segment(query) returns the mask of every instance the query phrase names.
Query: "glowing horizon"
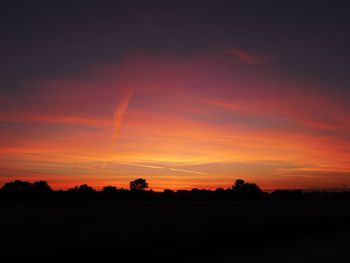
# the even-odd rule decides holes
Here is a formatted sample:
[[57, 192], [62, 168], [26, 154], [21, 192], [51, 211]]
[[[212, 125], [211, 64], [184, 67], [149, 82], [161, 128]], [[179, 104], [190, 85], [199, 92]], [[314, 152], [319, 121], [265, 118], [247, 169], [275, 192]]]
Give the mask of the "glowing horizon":
[[[76, 75], [50, 79], [41, 79], [29, 84], [37, 90], [26, 97], [1, 97], [0, 122], [6, 125], [0, 147], [1, 173], [0, 184], [16, 179], [32, 180], [46, 180], [54, 189], [71, 187], [85, 183], [97, 188], [108, 185], [127, 188], [130, 180], [140, 177], [145, 178], [153, 190], [230, 187], [235, 179], [240, 178], [256, 183], [264, 189], [285, 188], [319, 188], [342, 187], [350, 182], [348, 106], [337, 98], [322, 92], [320, 85], [303, 80], [290, 80], [287, 76], [265, 69], [269, 62], [246, 52], [235, 49], [235, 52], [224, 52], [183, 58], [179, 57], [132, 56], [119, 65], [107, 65], [95, 67]], [[107, 159], [108, 165], [103, 167]]]

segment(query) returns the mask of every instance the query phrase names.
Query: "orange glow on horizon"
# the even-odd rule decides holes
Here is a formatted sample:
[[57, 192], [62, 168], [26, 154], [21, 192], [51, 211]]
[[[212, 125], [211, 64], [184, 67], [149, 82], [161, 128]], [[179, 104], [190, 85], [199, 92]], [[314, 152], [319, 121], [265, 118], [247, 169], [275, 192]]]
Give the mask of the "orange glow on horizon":
[[[31, 101], [10, 101], [14, 106], [0, 111], [0, 123], [7, 125], [0, 143], [0, 184], [17, 179], [32, 181], [45, 180], [56, 189], [65, 189], [85, 183], [99, 189], [106, 185], [128, 188], [130, 180], [140, 177], [145, 178], [153, 190], [178, 189], [230, 187], [235, 179], [240, 178], [256, 183], [264, 189], [284, 188], [339, 187], [350, 183], [350, 165], [349, 110], [335, 98], [325, 96], [321, 93], [306, 92], [303, 86], [312, 84], [289, 81], [262, 70], [264, 74], [256, 72], [255, 67], [263, 64], [264, 60], [246, 65], [242, 68], [240, 63], [211, 55], [184, 59], [174, 58], [160, 59], [135, 56], [127, 61], [124, 67], [106, 66], [106, 69], [94, 69], [79, 76], [48, 80], [39, 80], [36, 84], [41, 92], [34, 95]], [[253, 57], [248, 57], [236, 52], [240, 59], [255, 61]], [[108, 165], [102, 165], [108, 158]]]

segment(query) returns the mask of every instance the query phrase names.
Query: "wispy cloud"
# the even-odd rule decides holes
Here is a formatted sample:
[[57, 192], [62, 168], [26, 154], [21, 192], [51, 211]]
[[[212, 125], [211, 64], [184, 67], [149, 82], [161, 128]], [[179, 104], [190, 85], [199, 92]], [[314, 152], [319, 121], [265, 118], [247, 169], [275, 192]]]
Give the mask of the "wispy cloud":
[[266, 57], [262, 55], [253, 54], [239, 49], [229, 49], [227, 52], [227, 54], [236, 58], [248, 64], [255, 65], [261, 64], [266, 62]]
[[187, 173], [198, 174], [202, 175], [207, 174], [207, 173], [196, 171], [184, 169], [173, 168], [169, 168], [169, 170], [174, 171], [183, 172]]
[[[111, 152], [109, 155], [115, 150], [115, 146], [119, 137], [122, 124], [123, 118], [128, 108], [130, 100], [134, 92], [135, 87], [131, 87], [131, 88], [126, 90], [126, 95], [124, 95], [119, 103], [118, 103], [114, 112], [113, 129], [112, 141], [111, 148]], [[107, 157], [107, 158], [102, 165], [103, 168], [105, 168], [110, 158], [111, 157]]]
[[90, 118], [81, 116], [67, 115], [56, 115], [34, 114], [29, 114], [23, 113], [25, 114], [6, 114], [0, 115], [0, 122], [15, 122], [19, 123], [24, 122], [37, 122], [50, 123], [65, 124], [69, 124], [85, 126], [93, 127], [104, 128], [108, 127], [111, 123], [108, 119], [98, 118]]
[[[106, 70], [93, 70], [72, 76], [37, 82], [32, 93], [18, 96], [0, 108], [1, 133], [0, 140], [0, 158], [3, 168], [17, 170], [13, 174], [19, 177], [23, 171], [42, 171], [56, 180], [55, 174], [76, 182], [83, 179], [100, 185], [104, 182], [117, 182], [125, 186], [135, 176], [144, 177], [159, 188], [174, 186], [178, 188], [197, 186], [213, 187], [232, 183], [233, 178], [240, 177], [268, 186], [302, 185], [310, 175], [326, 184], [331, 178], [341, 183], [347, 174], [325, 173], [329, 171], [346, 172], [350, 170], [349, 103], [340, 103], [336, 96], [322, 94], [307, 84], [266, 73], [263, 67], [246, 67], [242, 62], [252, 65], [265, 62], [261, 57], [234, 49], [230, 54], [234, 59], [206, 55], [202, 57], [135, 58], [121, 66], [107, 66]], [[288, 170], [292, 163], [294, 167], [308, 168], [325, 172], [324, 174], [311, 174], [304, 171]], [[101, 166], [107, 155], [110, 163], [104, 170]], [[10, 179], [10, 170], [1, 170]], [[279, 164], [270, 166], [271, 160]], [[137, 86], [137, 92], [131, 92]]]

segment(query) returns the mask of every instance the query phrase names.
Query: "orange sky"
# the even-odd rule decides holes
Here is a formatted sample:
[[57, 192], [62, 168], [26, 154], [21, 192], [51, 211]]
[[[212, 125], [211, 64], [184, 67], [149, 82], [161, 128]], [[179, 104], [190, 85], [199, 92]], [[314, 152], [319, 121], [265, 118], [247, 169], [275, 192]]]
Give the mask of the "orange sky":
[[132, 179], [141, 177], [146, 178], [153, 190], [177, 189], [230, 187], [235, 179], [240, 178], [256, 183], [264, 189], [287, 188], [318, 188], [341, 187], [350, 183], [350, 165], [349, 106], [335, 95], [324, 92], [321, 84], [287, 76], [269, 67], [270, 60], [266, 56], [249, 54], [240, 50], [229, 50], [216, 53], [189, 57], [164, 57], [137, 55], [128, 58], [119, 65], [97, 65], [74, 75], [63, 75], [59, 78], [35, 80], [28, 84], [29, 93], [14, 97], [0, 97], [0, 123], [1, 127], [0, 150], [0, 184], [15, 179], [32, 181], [45, 180], [56, 189], [67, 188], [86, 183], [98, 189], [105, 185], [114, 185], [125, 188]]

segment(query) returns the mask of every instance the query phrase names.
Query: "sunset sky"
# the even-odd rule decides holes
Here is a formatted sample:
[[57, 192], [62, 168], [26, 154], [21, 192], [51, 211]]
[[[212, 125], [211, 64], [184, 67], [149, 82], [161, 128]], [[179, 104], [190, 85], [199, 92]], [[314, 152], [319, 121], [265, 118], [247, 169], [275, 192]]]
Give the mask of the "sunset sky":
[[65, 189], [85, 183], [99, 189], [106, 184], [127, 188], [130, 180], [141, 177], [146, 179], [153, 190], [230, 187], [235, 179], [240, 178], [257, 183], [262, 189], [291, 188], [341, 188], [350, 185], [350, 28], [349, 7], [346, 1], [257, 1], [3, 1], [0, 11], [0, 184], [17, 179], [30, 181], [45, 180], [55, 189]]

